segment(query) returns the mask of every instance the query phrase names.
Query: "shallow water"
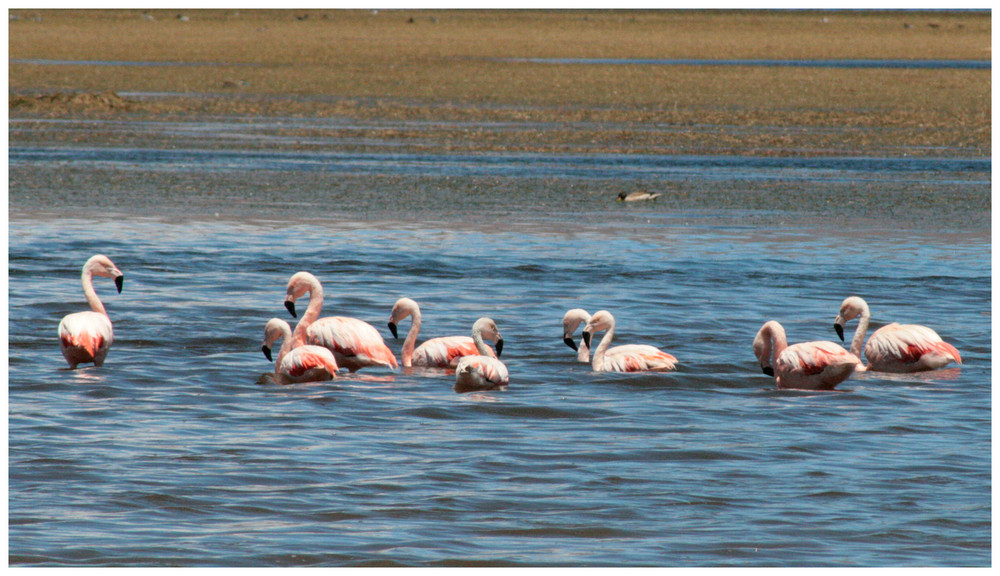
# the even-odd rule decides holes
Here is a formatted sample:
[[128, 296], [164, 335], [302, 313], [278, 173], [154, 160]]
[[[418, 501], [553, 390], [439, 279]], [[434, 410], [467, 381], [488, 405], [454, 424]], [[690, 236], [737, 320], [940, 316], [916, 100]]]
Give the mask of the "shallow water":
[[[126, 148], [11, 146], [9, 248], [9, 561], [11, 565], [483, 565], [852, 566], [989, 565], [991, 554], [989, 161], [975, 160], [675, 158], [497, 155], [402, 157], [387, 150], [356, 157], [269, 150], [258, 154], [197, 146]], [[282, 306], [286, 281], [298, 269], [314, 272], [327, 290], [323, 315], [346, 314], [370, 321], [399, 353], [385, 326], [394, 300], [407, 295], [422, 304], [424, 337], [466, 333], [480, 315], [497, 320], [512, 384], [504, 391], [455, 394], [453, 375], [430, 371], [366, 370], [331, 382], [278, 387], [263, 377], [272, 367], [259, 351], [265, 322], [273, 316], [292, 320]], [[858, 374], [831, 393], [776, 391], [749, 349], [756, 330], [769, 318], [783, 322], [791, 341], [835, 339], [832, 322], [842, 298], [862, 294], [873, 308], [873, 328], [891, 321], [925, 323], [962, 351], [963, 367], [916, 375]], [[651, 343], [679, 357], [674, 374], [595, 374], [562, 343], [561, 316], [570, 307], [612, 310], [618, 322], [617, 342]], [[67, 370], [55, 334], [60, 317], [86, 307], [79, 284], [80, 265], [97, 251], [109, 255], [126, 275], [121, 295], [106, 281], [96, 284], [115, 326], [116, 341], [104, 367]], [[666, 193], [656, 203], [614, 203], [617, 191], [639, 183]], [[192, 127], [167, 124], [151, 131], [189, 132]]]

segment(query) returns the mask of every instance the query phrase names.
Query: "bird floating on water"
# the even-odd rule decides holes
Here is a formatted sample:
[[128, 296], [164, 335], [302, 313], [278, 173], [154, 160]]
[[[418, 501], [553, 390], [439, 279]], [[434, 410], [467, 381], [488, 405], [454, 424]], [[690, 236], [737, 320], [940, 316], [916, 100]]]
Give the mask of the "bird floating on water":
[[653, 193], [642, 191], [628, 193], [622, 192], [618, 195], [617, 201], [631, 202], [640, 201], [654, 200], [663, 194], [659, 193]]
[[[864, 346], [864, 355], [868, 362], [867, 368], [859, 362], [857, 371], [867, 370], [897, 373], [907, 373], [940, 369], [951, 362], [962, 363], [959, 352], [954, 346], [943, 341], [933, 329], [920, 325], [891, 323], [875, 331]], [[839, 337], [844, 341], [844, 326], [846, 322], [855, 318], [860, 319], [851, 344], [850, 351], [860, 359], [865, 336], [870, 322], [870, 312], [867, 304], [861, 297], [853, 296], [844, 300], [834, 326]]]
[[79, 363], [92, 363], [98, 367], [102, 366], [113, 341], [113, 332], [112, 325], [105, 308], [93, 287], [93, 275], [113, 278], [118, 292], [121, 293], [123, 282], [123, 274], [110, 259], [103, 255], [98, 254], [91, 257], [83, 266], [81, 278], [86, 299], [92, 310], [70, 314], [61, 319], [58, 329], [62, 353], [72, 369], [76, 368]]

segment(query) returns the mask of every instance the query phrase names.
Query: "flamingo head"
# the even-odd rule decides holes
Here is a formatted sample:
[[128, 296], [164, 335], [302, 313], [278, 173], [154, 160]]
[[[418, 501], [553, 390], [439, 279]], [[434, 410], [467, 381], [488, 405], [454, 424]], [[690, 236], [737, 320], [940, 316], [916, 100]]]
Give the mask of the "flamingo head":
[[322, 288], [317, 278], [309, 272], [301, 271], [293, 275], [289, 280], [286, 291], [285, 307], [290, 312], [293, 317], [297, 317], [295, 309], [295, 301], [309, 292], [311, 298], [315, 297], [322, 301]]
[[583, 336], [584, 343], [589, 347], [591, 346], [591, 341], [594, 333], [611, 329], [615, 324], [615, 320], [612, 314], [606, 310], [600, 310], [593, 315], [584, 327]]
[[856, 296], [852, 296], [847, 298], [842, 302], [839, 313], [835, 319], [834, 328], [839, 338], [844, 342], [844, 327], [847, 322], [859, 316], [868, 317], [870, 313], [867, 303], [861, 298]]
[[484, 317], [477, 320], [473, 327], [473, 334], [478, 333], [483, 339], [493, 341], [497, 356], [499, 358], [503, 348], [503, 338], [494, 320]]
[[578, 309], [572, 309], [566, 312], [563, 319], [563, 323], [564, 331], [563, 340], [565, 344], [574, 350], [578, 349], [576, 344], [572, 337], [579, 325], [590, 321], [591, 317], [585, 310], [577, 308]]
[[419, 315], [419, 308], [417, 304], [414, 300], [407, 298], [400, 298], [394, 305], [390, 315], [388, 327], [394, 338], [398, 338], [398, 323], [409, 316]]
[[85, 264], [84, 269], [89, 270], [91, 274], [106, 277], [113, 278], [118, 292], [121, 293], [123, 285], [123, 274], [108, 257], [100, 254], [91, 257]]
[[783, 329], [780, 324], [775, 321], [768, 321], [760, 328], [753, 341], [753, 351], [755, 356], [759, 361], [762, 372], [769, 376], [774, 376], [774, 371], [771, 363], [772, 350], [776, 348], [775, 340], [778, 340], [777, 347], [779, 348], [778, 353], [784, 348], [785, 334]]
[[265, 338], [261, 349], [268, 361], [272, 361], [271, 348], [274, 342], [282, 338], [290, 338], [291, 334], [291, 329], [287, 322], [278, 318], [271, 318], [265, 326]]

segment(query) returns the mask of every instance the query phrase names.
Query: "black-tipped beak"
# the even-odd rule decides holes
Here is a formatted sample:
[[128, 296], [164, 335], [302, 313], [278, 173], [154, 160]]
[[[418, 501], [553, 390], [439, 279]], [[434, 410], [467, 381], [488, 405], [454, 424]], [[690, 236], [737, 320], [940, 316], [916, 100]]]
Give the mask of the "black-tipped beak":
[[834, 323], [834, 328], [841, 341], [844, 341], [844, 329], [842, 325], [838, 323]]
[[388, 322], [388, 327], [393, 337], [398, 339], [397, 326], [394, 322]]
[[495, 347], [498, 359], [501, 355], [504, 343], [503, 339], [501, 338], [495, 342]]
[[285, 301], [285, 306], [286, 308], [294, 318], [297, 318], [294, 301], [288, 300]]
[[264, 355], [267, 359], [269, 361], [273, 361], [272, 358], [271, 350], [268, 346], [264, 345], [263, 345], [261, 349]]
[[583, 340], [589, 349], [590, 348], [591, 338], [591, 333], [587, 331], [583, 331]]
[[762, 367], [762, 372], [766, 375], [773, 377], [774, 376], [774, 372], [773, 368], [769, 366], [764, 366], [766, 367]]
[[123, 281], [123, 275], [121, 276], [117, 276], [114, 281], [117, 289], [118, 293], [122, 293]]
[[567, 337], [563, 339], [564, 343], [575, 351], [579, 349], [578, 348], [575, 342], [572, 338], [568, 337]]

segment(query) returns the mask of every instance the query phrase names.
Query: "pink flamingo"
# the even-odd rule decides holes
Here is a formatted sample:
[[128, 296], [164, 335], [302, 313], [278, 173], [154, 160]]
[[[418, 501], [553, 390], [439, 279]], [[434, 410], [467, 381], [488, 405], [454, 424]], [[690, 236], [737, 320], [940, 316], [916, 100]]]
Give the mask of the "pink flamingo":
[[584, 328], [583, 339], [585, 344], [590, 348], [592, 336], [595, 332], [606, 331], [605, 335], [594, 351], [591, 363], [594, 371], [603, 372], [611, 372], [667, 371], [674, 370], [677, 362], [675, 357], [650, 345], [622, 345], [609, 349], [615, 330], [615, 320], [612, 314], [606, 310], [601, 310], [594, 314]]
[[292, 332], [288, 323], [278, 318], [272, 318], [265, 326], [265, 338], [261, 349], [267, 359], [272, 360], [271, 347], [276, 340], [281, 339], [282, 344], [275, 361], [274, 381], [279, 384], [324, 381], [333, 379], [339, 370], [333, 353], [325, 347], [304, 344], [305, 330], [298, 330], [302, 323], [297, 326], [299, 340], [293, 340]]
[[[509, 375], [506, 367], [498, 358], [503, 348], [503, 339], [495, 323], [492, 319], [484, 317], [477, 320], [473, 326], [473, 339], [479, 353], [475, 355], [465, 356], [460, 359], [456, 368], [456, 383], [453, 390], [460, 393], [476, 390], [488, 390], [506, 386], [509, 382]], [[494, 341], [496, 346], [496, 357], [484, 342], [484, 338]]]
[[[867, 370], [897, 373], [905, 373], [940, 369], [951, 362], [962, 363], [959, 352], [954, 346], [943, 341], [933, 329], [920, 325], [891, 323], [875, 331], [864, 346], [864, 353], [868, 363], [867, 369], [859, 360], [857, 371]], [[839, 338], [844, 341], [844, 324], [856, 317], [860, 317], [851, 345], [851, 352], [860, 358], [862, 346], [870, 321], [870, 312], [867, 303], [860, 297], [852, 296], [843, 301], [834, 326]]]
[[818, 390], [833, 390], [836, 385], [850, 377], [859, 361], [857, 356], [845, 350], [838, 344], [827, 341], [815, 341], [788, 345], [785, 332], [780, 323], [772, 320], [765, 323], [758, 332], [753, 342], [753, 350], [760, 363], [763, 373], [775, 377], [778, 388], [788, 388]]
[[105, 308], [94, 289], [92, 279], [94, 275], [113, 278], [118, 292], [121, 293], [123, 282], [123, 274], [110, 259], [101, 254], [91, 256], [83, 266], [81, 278], [86, 299], [92, 310], [70, 314], [62, 319], [58, 328], [61, 344], [61, 351], [73, 370], [78, 364], [93, 362], [95, 366], [102, 366], [113, 341], [113, 332], [112, 325]]
[[[414, 300], [407, 298], [400, 298], [394, 305], [389, 319], [388, 326], [394, 338], [398, 338], [398, 323], [407, 317], [412, 317], [411, 326], [404, 341], [401, 353], [403, 367], [417, 366], [443, 368], [455, 368], [461, 357], [479, 354], [473, 338], [466, 336], [437, 337], [426, 341], [415, 349], [415, 344], [421, 325], [421, 314], [419, 306]], [[487, 356], [497, 357], [487, 346]]]
[[582, 324], [586, 325], [591, 319], [591, 315], [583, 309], [578, 308], [567, 311], [563, 318], [564, 335], [563, 340], [565, 344], [577, 352], [577, 361], [585, 363], [590, 363], [590, 348], [583, 340], [578, 348], [573, 338], [576, 329]]
[[375, 328], [369, 324], [356, 318], [333, 316], [319, 319], [324, 296], [322, 286], [314, 275], [305, 271], [294, 274], [289, 280], [285, 302], [286, 309], [296, 318], [295, 303], [296, 299], [308, 293], [310, 295], [308, 307], [298, 325], [306, 324], [303, 330], [305, 334], [304, 343], [326, 347], [334, 354], [338, 366], [347, 368], [351, 373], [368, 366], [383, 366], [395, 369], [398, 365], [395, 357]]

